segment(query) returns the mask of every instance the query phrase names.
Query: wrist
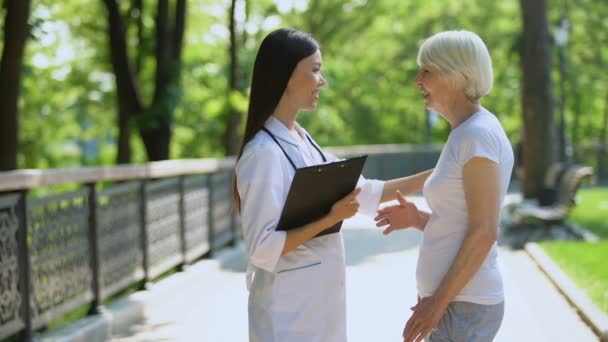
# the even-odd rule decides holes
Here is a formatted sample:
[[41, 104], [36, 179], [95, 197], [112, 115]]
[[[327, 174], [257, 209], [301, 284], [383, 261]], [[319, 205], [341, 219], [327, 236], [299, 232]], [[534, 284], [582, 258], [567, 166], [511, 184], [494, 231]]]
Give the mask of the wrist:
[[340, 222], [334, 215], [330, 214], [329, 214], [325, 216], [319, 221], [320, 225], [320, 230], [322, 231], [333, 226], [339, 222]]
[[426, 224], [427, 220], [425, 213], [419, 210], [418, 211], [416, 215], [416, 219], [415, 228], [422, 230]]

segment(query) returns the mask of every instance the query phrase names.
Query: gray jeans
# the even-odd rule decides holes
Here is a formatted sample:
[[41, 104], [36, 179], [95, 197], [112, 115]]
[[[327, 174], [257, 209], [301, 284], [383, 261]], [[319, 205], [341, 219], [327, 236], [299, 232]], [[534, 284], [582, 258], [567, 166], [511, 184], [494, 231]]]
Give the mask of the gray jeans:
[[494, 305], [483, 305], [467, 302], [460, 301], [451, 303], [443, 317], [439, 322], [437, 326], [426, 339], [427, 342], [489, 342], [494, 339], [502, 322], [504, 314], [504, 302]]

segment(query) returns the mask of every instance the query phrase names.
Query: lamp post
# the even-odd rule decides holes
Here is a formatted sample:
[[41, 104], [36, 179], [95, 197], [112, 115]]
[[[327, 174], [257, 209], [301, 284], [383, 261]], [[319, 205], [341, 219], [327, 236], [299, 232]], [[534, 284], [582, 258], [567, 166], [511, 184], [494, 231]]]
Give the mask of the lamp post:
[[554, 38], [558, 48], [558, 52], [560, 80], [560, 96], [559, 131], [560, 161], [566, 162], [568, 158], [566, 139], [566, 123], [565, 116], [566, 92], [565, 88], [566, 78], [566, 63], [565, 48], [568, 42], [570, 25], [568, 20], [563, 16], [555, 27]]

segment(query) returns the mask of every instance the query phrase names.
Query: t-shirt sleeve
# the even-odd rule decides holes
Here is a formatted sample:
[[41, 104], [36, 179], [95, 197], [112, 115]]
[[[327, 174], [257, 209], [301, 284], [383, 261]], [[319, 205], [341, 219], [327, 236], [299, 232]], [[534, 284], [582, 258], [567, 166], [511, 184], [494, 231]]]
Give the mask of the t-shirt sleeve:
[[470, 128], [463, 132], [457, 145], [456, 158], [460, 166], [464, 167], [472, 158], [479, 157], [488, 159], [496, 163], [498, 163], [500, 159], [500, 146], [496, 137], [492, 130], [487, 128], [473, 127], [475, 128]]

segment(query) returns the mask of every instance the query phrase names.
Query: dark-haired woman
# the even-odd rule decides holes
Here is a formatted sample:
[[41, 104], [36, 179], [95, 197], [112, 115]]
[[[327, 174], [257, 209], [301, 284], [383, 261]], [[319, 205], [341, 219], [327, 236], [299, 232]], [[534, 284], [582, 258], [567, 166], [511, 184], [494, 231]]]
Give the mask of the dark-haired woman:
[[326, 83], [321, 73], [322, 59], [318, 44], [309, 34], [289, 29], [280, 29], [269, 34], [262, 42], [255, 60], [246, 128], [242, 146], [238, 158], [235, 175], [234, 203], [241, 215], [244, 238], [248, 254], [247, 284], [249, 288], [249, 329], [250, 341], [329, 342], [346, 342], [345, 254], [341, 233], [328, 234], [314, 238], [317, 234], [339, 222], [354, 215], [358, 210], [369, 215], [374, 215], [380, 201], [394, 199], [396, 189], [407, 194], [420, 190], [429, 172], [387, 182], [361, 179], [355, 191], [334, 204], [327, 216], [298, 228], [287, 231], [276, 230], [277, 224], [296, 168], [326, 163], [338, 159], [323, 151], [307, 132], [295, 121], [299, 110], [312, 110], [316, 108], [320, 90]]

